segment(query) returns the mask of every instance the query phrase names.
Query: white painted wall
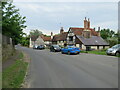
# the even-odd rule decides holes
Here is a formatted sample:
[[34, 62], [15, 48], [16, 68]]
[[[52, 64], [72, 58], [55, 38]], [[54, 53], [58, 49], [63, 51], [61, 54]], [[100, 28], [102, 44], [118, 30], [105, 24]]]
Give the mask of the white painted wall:
[[97, 50], [97, 46], [91, 46], [91, 49], [93, 49]]
[[86, 45], [85, 47], [82, 43], [82, 48], [80, 49], [86, 50]]

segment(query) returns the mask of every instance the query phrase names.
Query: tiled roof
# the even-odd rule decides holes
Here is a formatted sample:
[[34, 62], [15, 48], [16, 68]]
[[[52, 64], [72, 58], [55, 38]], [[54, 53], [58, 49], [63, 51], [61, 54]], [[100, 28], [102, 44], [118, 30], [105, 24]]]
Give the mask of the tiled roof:
[[36, 40], [38, 37], [39, 36], [32, 35], [31, 37], [31, 41], [36, 41]]
[[[45, 41], [51, 41], [51, 36], [49, 36], [41, 35], [41, 38]], [[31, 36], [31, 41], [36, 41], [37, 38], [39, 38], [39, 36], [33, 36], [35, 35]]]
[[49, 36], [41, 35], [41, 38], [45, 41], [51, 41], [51, 36]]
[[79, 40], [85, 45], [92, 45], [90, 46], [94, 45], [92, 46], [96, 45], [100, 45], [99, 46], [101, 45], [108, 46], [110, 45], [104, 40], [100, 37], [98, 36], [91, 36], [91, 38], [85, 38], [82, 36], [76, 35]]
[[[82, 33], [84, 29], [85, 28], [81, 28], [71, 27], [68, 29], [71, 29], [74, 33], [76, 35], [82, 35]], [[98, 36], [98, 34], [94, 29], [90, 28], [89, 30], [91, 30], [91, 34], [94, 36]]]
[[53, 41], [61, 41], [66, 40], [66, 38], [68, 33], [67, 32], [63, 32], [63, 33], [53, 36], [52, 42]]

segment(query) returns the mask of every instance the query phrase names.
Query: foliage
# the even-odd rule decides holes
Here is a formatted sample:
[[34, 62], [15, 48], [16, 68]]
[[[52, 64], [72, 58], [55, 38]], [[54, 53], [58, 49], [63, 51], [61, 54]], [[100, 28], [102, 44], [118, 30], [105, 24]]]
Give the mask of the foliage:
[[114, 36], [115, 34], [116, 33], [112, 30], [108, 29], [102, 29], [100, 32], [100, 34], [103, 39], [107, 39], [109, 37], [110, 38]]
[[120, 43], [120, 39], [119, 41], [120, 38], [117, 37], [119, 37], [119, 33], [117, 32], [116, 34], [113, 30], [107, 29], [102, 29], [100, 32], [102, 38], [105, 39], [109, 44], [111, 48], [112, 46], [117, 44]]
[[33, 35], [38, 36], [42, 34], [42, 32], [37, 29], [35, 30], [31, 30], [30, 35], [33, 36]]
[[26, 46], [29, 47], [29, 44], [30, 36], [25, 35], [27, 36], [23, 37], [22, 36], [21, 42], [20, 42], [22, 46]]
[[20, 41], [23, 34], [22, 30], [25, 28], [27, 27], [23, 24], [26, 22], [25, 19], [27, 17], [22, 17], [19, 12], [19, 9], [16, 9], [14, 5], [13, 6], [11, 2], [2, 2], [2, 29], [3, 31], [2, 32], [3, 34], [8, 36], [12, 38], [15, 44], [16, 44]]
[[113, 37], [111, 38], [107, 38], [107, 42], [109, 42], [110, 47], [114, 46], [114, 45], [118, 44], [118, 38], [117, 37]]

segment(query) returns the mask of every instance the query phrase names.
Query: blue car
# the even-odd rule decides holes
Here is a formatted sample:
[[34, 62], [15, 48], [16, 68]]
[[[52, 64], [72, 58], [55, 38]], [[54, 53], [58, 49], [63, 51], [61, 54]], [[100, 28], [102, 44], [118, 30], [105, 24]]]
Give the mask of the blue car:
[[80, 52], [80, 48], [78, 48], [74, 46], [68, 46], [66, 47], [61, 49], [61, 53], [64, 54], [65, 53], [70, 55], [71, 54], [79, 54]]

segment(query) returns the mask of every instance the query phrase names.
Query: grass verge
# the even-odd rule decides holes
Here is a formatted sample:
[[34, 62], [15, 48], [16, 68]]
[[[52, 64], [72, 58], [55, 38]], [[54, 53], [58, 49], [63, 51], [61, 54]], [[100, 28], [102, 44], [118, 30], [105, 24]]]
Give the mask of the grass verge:
[[[100, 55], [107, 55], [106, 52], [106, 50], [102, 49], [104, 50], [99, 50], [87, 51], [81, 51], [81, 53], [87, 53]], [[114, 56], [116, 57], [120, 57], [120, 56]]]
[[95, 51], [88, 51], [88, 53], [101, 55], [107, 55], [105, 51], [100, 51], [102, 50], [98, 51], [99, 50]]
[[106, 55], [106, 51], [104, 50], [95, 50], [91, 51], [81, 51], [81, 53], [88, 53], [100, 55]]
[[2, 74], [2, 88], [20, 88], [22, 83], [23, 83], [24, 78], [26, 74], [28, 63], [23, 61], [23, 54], [22, 52], [19, 56], [20, 59], [19, 60], [15, 60], [17, 61], [11, 66], [5, 69]]

